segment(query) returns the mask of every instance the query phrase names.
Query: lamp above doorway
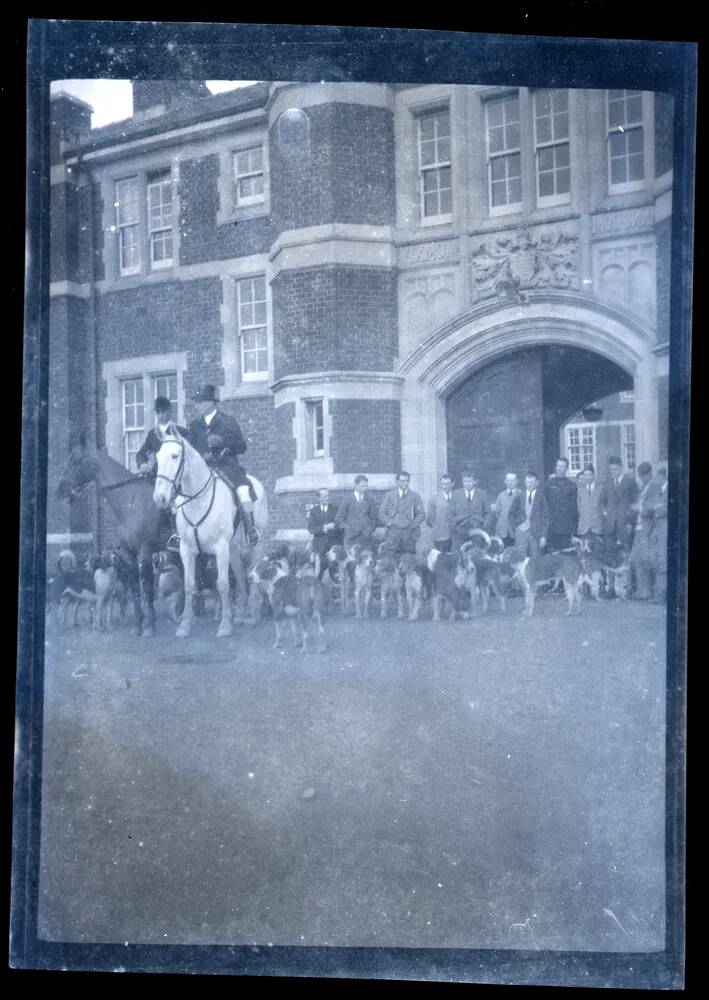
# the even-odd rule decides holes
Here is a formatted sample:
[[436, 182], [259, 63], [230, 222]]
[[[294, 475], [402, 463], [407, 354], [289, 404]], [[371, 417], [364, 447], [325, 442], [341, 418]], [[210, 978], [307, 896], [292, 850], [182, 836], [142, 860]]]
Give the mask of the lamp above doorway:
[[592, 403], [582, 409], [583, 418], [588, 422], [597, 422], [601, 420], [604, 411], [602, 406], [598, 403]]

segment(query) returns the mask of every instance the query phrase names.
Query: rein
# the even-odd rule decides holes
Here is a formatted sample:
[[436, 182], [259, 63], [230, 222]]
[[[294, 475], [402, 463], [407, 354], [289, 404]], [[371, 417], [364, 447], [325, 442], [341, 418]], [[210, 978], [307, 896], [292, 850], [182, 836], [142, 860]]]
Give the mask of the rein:
[[[185, 464], [185, 450], [183, 442], [174, 442], [180, 445], [181, 449], [180, 463], [174, 479], [160, 473], [156, 474], [156, 479], [164, 479], [171, 484], [171, 501], [178, 496], [183, 497], [182, 503], [174, 504], [175, 512], [182, 509], [183, 516], [193, 530], [197, 549], [201, 553], [197, 529], [207, 519], [213, 507], [216, 495], [216, 478], [210, 468], [208, 478], [203, 485], [195, 494], [187, 495], [180, 493], [181, 481]], [[206, 511], [198, 521], [192, 522], [183, 509], [186, 505], [200, 496], [212, 484], [212, 494]]]
[[104, 492], [111, 491], [134, 483], [148, 479], [149, 477], [143, 474], [137, 474], [117, 483], [107, 485], [100, 488]]

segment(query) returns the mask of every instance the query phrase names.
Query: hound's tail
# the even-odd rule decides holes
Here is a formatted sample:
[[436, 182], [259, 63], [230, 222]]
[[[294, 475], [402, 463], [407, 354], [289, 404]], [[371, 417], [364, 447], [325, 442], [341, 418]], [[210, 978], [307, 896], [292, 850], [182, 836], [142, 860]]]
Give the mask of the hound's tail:
[[475, 529], [470, 532], [470, 538], [479, 537], [484, 543], [486, 549], [489, 549], [491, 541], [490, 537], [484, 530], [480, 529]]

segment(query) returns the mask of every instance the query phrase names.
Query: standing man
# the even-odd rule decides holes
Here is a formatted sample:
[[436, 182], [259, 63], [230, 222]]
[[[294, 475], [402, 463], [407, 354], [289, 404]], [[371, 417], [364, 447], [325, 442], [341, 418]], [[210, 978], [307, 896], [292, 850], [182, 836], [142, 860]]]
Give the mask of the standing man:
[[505, 549], [515, 545], [514, 531], [509, 522], [509, 511], [515, 499], [521, 492], [518, 485], [518, 476], [514, 473], [508, 473], [505, 477], [505, 489], [501, 491], [492, 506], [492, 512], [496, 515], [495, 534], [502, 539]]
[[402, 471], [397, 474], [397, 488], [386, 493], [379, 512], [379, 519], [386, 529], [385, 538], [379, 551], [392, 554], [415, 553], [420, 526], [425, 518], [425, 511], [422, 499], [417, 493], [409, 488], [410, 478], [408, 472]]
[[311, 508], [308, 514], [307, 527], [313, 538], [312, 544], [313, 552], [317, 555], [319, 564], [318, 579], [321, 578], [327, 566], [325, 555], [332, 545], [337, 544], [340, 539], [340, 532], [336, 529], [335, 520], [337, 511], [335, 505], [330, 503], [330, 497], [328, 488], [321, 488], [318, 492], [318, 503]]
[[247, 451], [247, 445], [237, 421], [231, 416], [219, 410], [215, 385], [207, 384], [193, 398], [200, 414], [190, 425], [188, 436], [190, 442], [202, 455], [208, 464], [218, 469], [220, 475], [235, 493], [237, 505], [243, 519], [248, 543], [254, 546], [259, 540], [260, 534], [255, 527], [253, 513], [254, 499], [251, 486], [245, 472], [237, 457]]
[[[136, 462], [139, 472], [146, 474], [154, 474], [156, 464], [156, 455], [163, 443], [157, 432], [156, 427], [152, 427], [149, 431], [142, 446], [136, 455]], [[155, 425], [165, 426], [173, 419], [170, 399], [162, 396], [157, 396], [154, 403], [155, 417]], [[183, 436], [187, 436], [186, 429], [176, 424], [178, 430]]]
[[604, 523], [602, 500], [602, 489], [595, 480], [595, 471], [593, 466], [589, 464], [584, 467], [581, 483], [578, 489], [578, 533], [580, 537], [595, 536], [599, 538], [603, 535]]
[[605, 533], [613, 540], [629, 544], [632, 534], [634, 517], [631, 508], [638, 495], [638, 488], [633, 476], [623, 473], [621, 458], [612, 455], [609, 460], [609, 477], [602, 489], [602, 505], [605, 515]]
[[665, 467], [659, 467], [656, 472], [656, 482], [660, 492], [655, 500], [654, 521], [652, 536], [653, 564], [655, 576], [655, 587], [653, 601], [657, 603], [664, 603], [666, 599], [667, 579], [667, 525], [668, 503], [668, 484], [667, 471]]
[[543, 491], [539, 489], [537, 472], [529, 471], [525, 477], [525, 491], [517, 496], [512, 503], [508, 516], [510, 527], [515, 531], [515, 545], [521, 552], [532, 557], [539, 556], [546, 545], [549, 525], [549, 510]]
[[630, 566], [635, 578], [635, 590], [633, 597], [637, 600], [649, 600], [651, 596], [650, 587], [651, 574], [653, 570], [653, 548], [652, 539], [655, 517], [655, 509], [660, 501], [660, 487], [652, 477], [652, 466], [646, 461], [638, 466], [639, 493], [636, 502], [630, 506], [636, 517], [636, 523], [630, 559]]
[[453, 483], [450, 475], [444, 473], [440, 482], [441, 488], [439, 493], [429, 502], [426, 520], [427, 525], [431, 528], [433, 545], [439, 552], [449, 552], [451, 547], [452, 517], [452, 505]]
[[571, 537], [576, 534], [578, 517], [578, 489], [576, 483], [568, 478], [568, 460], [564, 457], [558, 457], [554, 473], [546, 483], [545, 496], [549, 511], [548, 552], [557, 552], [571, 547]]
[[354, 483], [354, 492], [346, 497], [340, 502], [335, 520], [336, 528], [344, 532], [344, 547], [350, 549], [355, 543], [371, 549], [373, 542], [373, 534], [377, 523], [378, 513], [376, 506], [372, 499], [367, 495], [368, 483], [367, 477], [363, 475], [356, 475]]
[[490, 513], [490, 509], [485, 491], [479, 488], [473, 471], [464, 471], [462, 478], [462, 488], [453, 492], [452, 501], [452, 514], [453, 524], [452, 547], [455, 552], [469, 539], [471, 531], [475, 529], [485, 529]]

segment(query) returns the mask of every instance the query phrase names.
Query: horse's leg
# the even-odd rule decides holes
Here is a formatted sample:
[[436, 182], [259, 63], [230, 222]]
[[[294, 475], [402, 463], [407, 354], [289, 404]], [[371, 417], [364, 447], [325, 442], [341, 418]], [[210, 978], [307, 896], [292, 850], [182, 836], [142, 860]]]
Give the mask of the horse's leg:
[[232, 635], [232, 620], [229, 596], [229, 574], [230, 552], [228, 541], [224, 538], [220, 538], [215, 547], [217, 566], [217, 587], [221, 603], [221, 622], [216, 636], [222, 638]]
[[195, 572], [196, 552], [186, 545], [184, 540], [181, 536], [180, 545], [180, 556], [184, 570], [184, 607], [182, 617], [176, 633], [177, 637], [186, 637], [191, 634], [194, 611], [193, 602], [193, 596], [195, 588]]
[[155, 635], [154, 577], [152, 554], [151, 548], [144, 543], [139, 550], [139, 568], [141, 593], [146, 619], [142, 625], [141, 635], [145, 637], [151, 637]]
[[137, 562], [133, 556], [128, 565], [128, 571], [129, 575], [128, 584], [130, 598], [133, 604], [134, 610], [134, 623], [131, 631], [133, 635], [140, 635], [142, 630], [143, 620], [143, 611], [141, 597], [141, 592], [139, 574]]

